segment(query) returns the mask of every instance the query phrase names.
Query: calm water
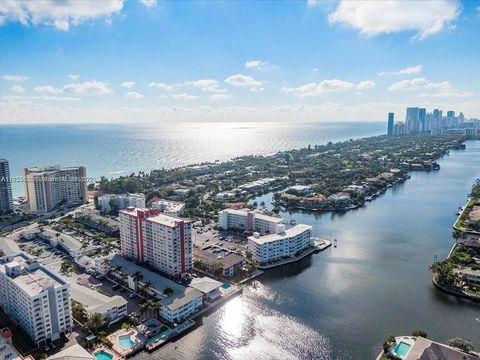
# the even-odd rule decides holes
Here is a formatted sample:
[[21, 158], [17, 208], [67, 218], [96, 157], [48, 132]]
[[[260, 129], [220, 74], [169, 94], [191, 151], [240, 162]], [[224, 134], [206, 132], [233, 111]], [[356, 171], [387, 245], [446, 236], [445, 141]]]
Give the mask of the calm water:
[[467, 192], [476, 177], [480, 177], [480, 142], [468, 142], [466, 151], [455, 151], [440, 161], [442, 168], [439, 172], [412, 173], [412, 178], [404, 184], [394, 188], [364, 208], [341, 215], [326, 214], [319, 216], [300, 214], [282, 214], [286, 218], [313, 225], [317, 236], [338, 238], [338, 248], [332, 248], [296, 264], [270, 271], [258, 279], [257, 288], [247, 287], [243, 295], [232, 300], [204, 320], [204, 324], [179, 340], [152, 354], [140, 354], [139, 359], [350, 359], [356, 360], [374, 359], [386, 337], [391, 334], [408, 334], [415, 329], [425, 329], [431, 338], [441, 341], [457, 336], [471, 339], [480, 349], [480, 322], [474, 319], [480, 317], [480, 305], [446, 295], [433, 288], [428, 267], [434, 256], [445, 257], [453, 244], [451, 234], [456, 208], [464, 203]]
[[[383, 123], [356, 123], [290, 124], [267, 123], [200, 123], [150, 126], [106, 125], [62, 125], [34, 126], [0, 125], [0, 156], [9, 159], [12, 176], [21, 176], [23, 167], [59, 164], [66, 165], [86, 165], [88, 175], [98, 179], [102, 176], [114, 177], [140, 171], [149, 171], [153, 169], [177, 167], [205, 161], [228, 160], [240, 155], [253, 154], [268, 154], [283, 150], [347, 139], [381, 134], [386, 131]], [[23, 195], [23, 184], [13, 184], [13, 190], [16, 195]]]

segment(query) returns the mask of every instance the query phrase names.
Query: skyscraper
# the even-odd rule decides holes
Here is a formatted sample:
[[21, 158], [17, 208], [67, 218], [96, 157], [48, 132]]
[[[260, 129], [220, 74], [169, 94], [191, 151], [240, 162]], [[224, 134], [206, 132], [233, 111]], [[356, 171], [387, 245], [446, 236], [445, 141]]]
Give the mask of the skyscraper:
[[440, 129], [441, 128], [442, 116], [442, 110], [436, 109], [434, 109], [433, 112], [433, 119], [432, 130]]
[[447, 127], [452, 127], [456, 125], [455, 116], [455, 112], [453, 111], [447, 111], [447, 120], [446, 118], [447, 124], [446, 122]]
[[424, 132], [426, 129], [425, 130], [426, 114], [426, 109], [424, 108], [420, 108], [419, 111], [419, 127], [418, 131], [420, 132]]
[[10, 174], [8, 161], [5, 159], [0, 159], [0, 211], [9, 211], [13, 210], [13, 199], [12, 195]]
[[406, 117], [405, 119], [407, 134], [414, 134], [418, 133], [419, 127], [419, 108], [417, 107], [407, 107], [406, 112]]
[[387, 135], [389, 136], [393, 136], [394, 124], [394, 113], [390, 113], [388, 114], [388, 118]]

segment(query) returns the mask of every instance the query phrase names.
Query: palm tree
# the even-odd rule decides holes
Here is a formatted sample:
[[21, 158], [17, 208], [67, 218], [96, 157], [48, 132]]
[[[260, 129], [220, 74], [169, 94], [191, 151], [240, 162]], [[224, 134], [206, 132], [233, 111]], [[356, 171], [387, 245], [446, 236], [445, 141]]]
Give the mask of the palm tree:
[[103, 319], [101, 314], [97, 313], [93, 313], [89, 318], [87, 322], [87, 326], [90, 331], [91, 332], [95, 334], [104, 326], [104, 319]]
[[159, 302], [155, 300], [151, 300], [149, 306], [150, 311], [152, 311], [154, 315], [154, 318], [157, 318], [158, 316], [159, 311], [161, 310], [161, 306]]
[[170, 287], [166, 287], [163, 292], [164, 294], [168, 296], [169, 295], [173, 293], [174, 291], [174, 289]]
[[141, 271], [139, 271], [135, 272], [132, 276], [133, 280], [138, 283], [139, 281], [143, 280], [143, 273], [142, 275]]
[[139, 309], [140, 315], [145, 315], [149, 311], [148, 307], [148, 303], [146, 302], [139, 304]]
[[149, 280], [148, 280], [144, 282], [144, 286], [143, 288], [148, 295], [148, 291], [151, 289], [152, 285], [152, 282]]

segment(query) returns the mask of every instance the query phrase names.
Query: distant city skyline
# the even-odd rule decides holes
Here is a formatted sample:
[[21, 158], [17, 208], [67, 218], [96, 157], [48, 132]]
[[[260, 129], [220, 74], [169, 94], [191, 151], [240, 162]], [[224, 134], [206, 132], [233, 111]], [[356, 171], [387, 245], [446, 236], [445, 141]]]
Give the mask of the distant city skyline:
[[241, 2], [167, 2], [154, 0], [85, 2], [66, 1], [59, 5], [50, 0], [33, 2], [6, 0], [0, 6], [0, 49], [2, 53], [0, 72], [0, 105], [1, 123], [151, 123], [200, 121], [207, 122], [276, 121], [300, 122], [327, 121], [384, 121], [387, 112], [399, 114], [408, 106], [433, 109], [461, 109], [466, 118], [480, 118], [480, 104], [478, 62], [480, 50], [476, 43], [480, 33], [480, 1], [377, 1]]

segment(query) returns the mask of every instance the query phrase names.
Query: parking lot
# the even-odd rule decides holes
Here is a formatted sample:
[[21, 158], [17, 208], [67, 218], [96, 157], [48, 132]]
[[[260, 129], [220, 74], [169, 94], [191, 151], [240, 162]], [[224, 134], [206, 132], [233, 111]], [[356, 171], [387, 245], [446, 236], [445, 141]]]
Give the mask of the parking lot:
[[224, 231], [220, 230], [218, 231], [204, 227], [203, 229], [201, 228], [192, 229], [193, 244], [200, 248], [203, 248], [214, 245], [226, 249], [238, 252], [245, 252], [247, 245], [247, 238], [237, 233], [229, 231]]
[[36, 256], [42, 264], [47, 265], [54, 263], [60, 263], [65, 260], [69, 260], [69, 256], [65, 253], [53, 247], [49, 244], [37, 238], [32, 240], [20, 241], [19, 245], [22, 250], [28, 253]]

